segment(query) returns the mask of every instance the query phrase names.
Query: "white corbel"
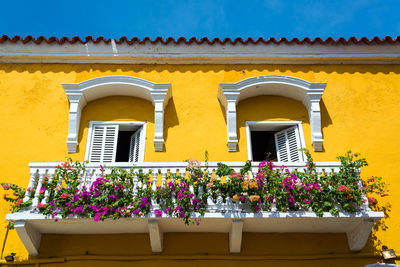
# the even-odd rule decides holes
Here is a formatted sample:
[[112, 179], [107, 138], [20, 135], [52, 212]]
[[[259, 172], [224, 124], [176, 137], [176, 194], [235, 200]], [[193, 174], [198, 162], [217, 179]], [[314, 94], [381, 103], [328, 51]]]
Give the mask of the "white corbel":
[[361, 251], [362, 249], [365, 245], [371, 232], [373, 225], [375, 221], [374, 219], [366, 219], [361, 221], [359, 225], [352, 230], [347, 232], [346, 235], [347, 233], [348, 244], [351, 251]]
[[142, 98], [152, 102], [154, 109], [155, 130], [154, 143], [155, 151], [162, 151], [164, 144], [163, 134], [164, 116], [164, 111], [171, 97], [171, 85], [168, 83], [155, 83], [134, 77], [126, 76], [107, 76], [89, 80], [79, 83], [74, 83], [62, 84], [70, 103], [69, 114], [69, 125], [67, 141], [68, 153], [77, 153], [78, 137], [80, 124], [81, 112], [88, 102], [92, 101], [99, 98], [116, 95], [133, 96]]
[[320, 105], [320, 101], [326, 84], [312, 84], [314, 85], [312, 89], [308, 90], [306, 95], [303, 100], [303, 104], [307, 107], [309, 116], [310, 127], [311, 131], [311, 135], [312, 144], [314, 151], [323, 151], [323, 142], [321, 122]]
[[154, 141], [154, 147], [155, 151], [163, 151], [164, 144], [164, 140], [163, 135], [164, 129], [163, 124], [164, 126], [164, 111], [167, 105], [169, 100], [171, 97], [171, 90], [165, 90], [165, 85], [164, 88], [159, 88], [162, 90], [159, 90], [151, 92], [154, 104], [154, 109], [155, 133], [153, 143]]
[[16, 221], [14, 227], [20, 239], [23, 243], [29, 254], [29, 255], [33, 256], [37, 256], [39, 253], [39, 249], [41, 238], [41, 234], [35, 229], [27, 222], [23, 221]]
[[71, 153], [76, 153], [77, 151], [78, 139], [78, 135], [81, 115], [82, 109], [86, 104], [86, 100], [84, 98], [82, 92], [77, 92], [79, 93], [75, 93], [67, 94], [70, 103], [69, 114], [69, 127], [67, 140], [68, 152]]
[[243, 226], [244, 222], [241, 220], [233, 220], [232, 222], [231, 229], [229, 233], [229, 245], [230, 253], [240, 253], [241, 249], [242, 240], [242, 236]]
[[150, 242], [152, 251], [153, 252], [157, 253], [162, 252], [163, 248], [163, 234], [160, 229], [159, 224], [157, 220], [149, 220], [148, 222], [148, 226], [150, 238]]
[[220, 90], [218, 96], [221, 103], [225, 108], [226, 113], [227, 131], [227, 141], [228, 151], [236, 151], [238, 142], [237, 133], [237, 121], [236, 104], [240, 93], [234, 90], [230, 91], [225, 89], [224, 91]]
[[[319, 103], [326, 86], [326, 83], [311, 83], [307, 81], [293, 77], [278, 75], [267, 75], [246, 79], [236, 83], [220, 83], [218, 97], [226, 112], [228, 148], [229, 151], [236, 151], [238, 142], [237, 138], [236, 117], [236, 105], [243, 99], [259, 95], [279, 95], [301, 101], [308, 110], [310, 123], [312, 144], [314, 151], [322, 151], [323, 147], [323, 143], [320, 108]], [[270, 84], [278, 86], [267, 86]]]

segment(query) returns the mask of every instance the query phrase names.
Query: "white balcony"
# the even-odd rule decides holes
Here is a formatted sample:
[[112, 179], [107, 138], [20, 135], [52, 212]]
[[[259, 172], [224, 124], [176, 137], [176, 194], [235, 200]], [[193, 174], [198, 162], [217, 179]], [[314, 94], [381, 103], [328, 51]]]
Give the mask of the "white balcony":
[[[32, 206], [16, 213], [7, 215], [7, 220], [15, 222], [15, 227], [21, 239], [30, 255], [38, 255], [41, 234], [98, 234], [149, 233], [153, 252], [162, 252], [163, 242], [163, 232], [206, 232], [229, 233], [229, 245], [231, 253], [240, 253], [242, 232], [279, 233], [346, 233], [350, 250], [358, 251], [363, 248], [368, 238], [374, 223], [384, 217], [383, 212], [373, 212], [366, 205], [354, 213], [341, 212], [335, 216], [325, 212], [323, 217], [318, 217], [314, 212], [302, 211], [279, 212], [273, 209], [269, 212], [254, 213], [249, 209], [244, 208], [233, 202], [228, 198], [224, 204], [220, 197], [215, 204], [210, 198], [208, 202], [208, 211], [201, 219], [200, 226], [192, 225], [188, 226], [184, 225], [181, 219], [169, 216], [157, 217], [152, 213], [145, 217], [122, 218], [118, 220], [106, 219], [105, 221], [95, 222], [90, 218], [82, 218], [75, 216], [65, 218], [57, 217], [57, 223], [53, 218], [41, 214], [35, 208], [39, 200], [34, 199]], [[145, 172], [152, 170], [153, 176], [158, 178], [152, 180], [151, 186], [155, 189], [158, 183], [165, 182], [170, 173], [175, 173], [179, 171], [180, 175], [185, 175], [187, 163], [183, 162], [155, 162], [153, 163], [140, 163], [139, 167]], [[35, 188], [37, 193], [42, 185], [41, 178], [45, 175], [50, 175], [54, 173], [54, 167], [60, 163], [29, 163], [31, 176], [28, 187]], [[83, 185], [89, 186], [100, 174], [99, 164], [88, 164], [85, 174], [81, 177]], [[327, 174], [339, 171], [340, 162], [316, 162], [316, 172]], [[305, 170], [305, 165], [301, 163], [276, 163], [275, 166], [286, 165], [290, 171], [296, 169], [300, 171]], [[238, 172], [245, 162], [225, 162], [229, 166]], [[132, 168], [132, 163], [117, 163], [112, 166], [128, 169]], [[210, 171], [217, 168], [217, 164], [213, 162], [207, 164]], [[253, 173], [257, 172], [258, 165], [253, 163]], [[157, 204], [153, 203], [153, 209], [157, 208]]]

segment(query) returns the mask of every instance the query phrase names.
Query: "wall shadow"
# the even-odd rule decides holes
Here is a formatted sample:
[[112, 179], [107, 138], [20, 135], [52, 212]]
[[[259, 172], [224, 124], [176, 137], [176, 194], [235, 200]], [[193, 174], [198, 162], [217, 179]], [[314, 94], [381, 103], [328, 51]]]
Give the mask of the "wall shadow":
[[[174, 127], [179, 125], [179, 120], [178, 115], [176, 111], [175, 103], [173, 98], [171, 98], [168, 104], [165, 109], [164, 116], [164, 138], [165, 144], [167, 144], [168, 136], [170, 129]], [[164, 145], [163, 149], [163, 153], [167, 151], [167, 147], [168, 146]]]

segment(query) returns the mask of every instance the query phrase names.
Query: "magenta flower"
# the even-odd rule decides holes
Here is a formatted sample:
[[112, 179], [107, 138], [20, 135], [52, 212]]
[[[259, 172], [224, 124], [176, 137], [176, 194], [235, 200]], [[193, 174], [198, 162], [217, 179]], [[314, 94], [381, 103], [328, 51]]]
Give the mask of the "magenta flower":
[[118, 196], [114, 194], [115, 195], [109, 195], [108, 198], [110, 201], [114, 201], [118, 199]]
[[154, 209], [154, 213], [156, 217], [161, 217], [162, 215], [162, 211], [160, 209], [156, 209], [155, 211]]

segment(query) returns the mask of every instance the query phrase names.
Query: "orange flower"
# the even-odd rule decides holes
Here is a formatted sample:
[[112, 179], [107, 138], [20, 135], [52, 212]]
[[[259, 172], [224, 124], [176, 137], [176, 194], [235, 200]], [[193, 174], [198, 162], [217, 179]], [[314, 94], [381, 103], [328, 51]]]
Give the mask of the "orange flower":
[[251, 181], [249, 184], [249, 187], [252, 188], [257, 188], [258, 186], [256, 182], [255, 181]]
[[256, 195], [251, 195], [250, 198], [251, 202], [258, 202], [260, 198], [260, 196]]
[[248, 190], [249, 185], [249, 181], [247, 180], [245, 180], [242, 185], [242, 187], [244, 190]]
[[213, 182], [211, 182], [207, 184], [207, 189], [209, 189], [213, 187]]
[[236, 194], [235, 194], [232, 199], [233, 202], [237, 202], [239, 200], [239, 196]]

